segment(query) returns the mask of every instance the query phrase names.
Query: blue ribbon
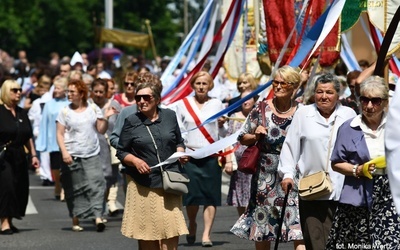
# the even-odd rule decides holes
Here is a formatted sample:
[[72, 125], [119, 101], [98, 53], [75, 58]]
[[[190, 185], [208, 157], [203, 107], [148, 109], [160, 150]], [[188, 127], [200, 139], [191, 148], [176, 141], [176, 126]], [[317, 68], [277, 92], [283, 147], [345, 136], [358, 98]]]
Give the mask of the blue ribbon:
[[191, 131], [197, 129], [197, 128], [205, 125], [230, 112], [235, 110], [239, 107], [245, 102], [251, 98], [252, 98], [260, 93], [270, 86], [272, 84], [272, 80], [271, 80], [266, 83], [267, 84], [261, 85], [255, 90], [239, 100], [226, 108], [215, 114], [207, 119], [197, 127], [193, 128], [188, 131]]
[[323, 29], [326, 19], [331, 8], [332, 4], [331, 4], [319, 18], [307, 34], [303, 40], [301, 45], [297, 53], [289, 64], [290, 66], [295, 67], [299, 66], [309, 53], [310, 52], [317, 41]]
[[[161, 79], [162, 83], [168, 76], [172, 75], [173, 71], [176, 69], [180, 62], [183, 57], [188, 50], [196, 36], [199, 32], [201, 37], [197, 40], [196, 49], [200, 45], [206, 29], [209, 23], [211, 8], [215, 1], [210, 0], [207, 5], [205, 9], [207, 11], [202, 19], [198, 21], [189, 34], [179, 49], [177, 53], [169, 64], [163, 75], [162, 74]], [[162, 96], [164, 96], [174, 89], [178, 84], [182, 78], [188, 66], [190, 61], [193, 60], [194, 54], [193, 52], [189, 57], [184, 66], [181, 72], [178, 77], [174, 81], [174, 82], [167, 90], [163, 92]]]

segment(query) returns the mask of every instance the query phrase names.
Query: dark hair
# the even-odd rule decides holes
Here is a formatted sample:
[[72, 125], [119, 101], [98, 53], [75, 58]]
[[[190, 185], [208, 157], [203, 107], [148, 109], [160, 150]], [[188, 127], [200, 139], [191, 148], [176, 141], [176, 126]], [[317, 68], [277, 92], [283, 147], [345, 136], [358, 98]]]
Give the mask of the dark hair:
[[108, 90], [108, 84], [106, 80], [104, 79], [98, 78], [94, 80], [91, 84], [91, 88], [93, 91], [94, 87], [97, 87], [95, 86], [100, 85], [104, 87], [105, 89], [105, 94], [107, 94]]
[[85, 103], [87, 102], [87, 98], [88, 94], [89, 91], [87, 86], [86, 85], [83, 80], [79, 80], [73, 79], [68, 84], [68, 86], [73, 85], [75, 86], [78, 92], [78, 93], [82, 95], [82, 102]]
[[336, 76], [330, 73], [325, 73], [327, 74], [323, 74], [316, 79], [316, 85], [315, 83], [314, 93], [316, 89], [318, 85], [318, 84], [322, 84], [331, 83], [334, 85], [334, 88], [339, 95], [340, 91], [340, 82]]
[[346, 77], [347, 84], [350, 84], [352, 80], [356, 79], [357, 78], [358, 78], [361, 73], [360, 71], [355, 70], [353, 71], [348, 72], [348, 73]]

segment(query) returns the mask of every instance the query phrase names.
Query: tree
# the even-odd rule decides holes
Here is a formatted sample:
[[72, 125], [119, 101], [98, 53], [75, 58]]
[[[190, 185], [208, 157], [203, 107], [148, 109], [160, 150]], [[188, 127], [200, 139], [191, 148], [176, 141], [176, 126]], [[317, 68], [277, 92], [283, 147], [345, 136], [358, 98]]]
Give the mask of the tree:
[[[0, 9], [0, 48], [15, 56], [18, 50], [23, 49], [27, 51], [30, 61], [42, 58], [48, 59], [51, 52], [57, 52], [62, 56], [71, 56], [75, 51], [88, 52], [95, 48], [94, 35], [94, 17], [99, 25], [104, 17], [104, 1], [92, 0], [59, 0], [55, 1], [41, 0], [1, 0]], [[175, 35], [182, 29], [179, 23], [174, 22], [172, 10], [167, 7], [171, 0], [119, 0], [114, 2], [114, 27], [129, 30], [147, 32], [144, 27], [144, 19], [150, 19], [156, 46], [159, 54], [174, 54], [179, 46], [181, 40]], [[123, 48], [127, 51], [135, 51], [130, 48]]]

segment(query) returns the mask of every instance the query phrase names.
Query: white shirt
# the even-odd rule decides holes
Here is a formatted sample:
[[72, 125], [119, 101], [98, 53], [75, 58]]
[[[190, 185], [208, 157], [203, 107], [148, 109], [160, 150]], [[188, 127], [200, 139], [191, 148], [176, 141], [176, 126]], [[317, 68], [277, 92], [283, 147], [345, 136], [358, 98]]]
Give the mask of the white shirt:
[[65, 146], [69, 154], [73, 157], [77, 157], [86, 158], [94, 156], [100, 153], [100, 149], [99, 142], [97, 132], [95, 125], [98, 118], [103, 118], [102, 112], [98, 106], [89, 104], [87, 108], [82, 112], [78, 113], [71, 109], [69, 105], [62, 109], [57, 118], [57, 122], [65, 126], [65, 130], [64, 139]]
[[[295, 114], [281, 151], [278, 169], [279, 174], [284, 178], [289, 178], [294, 179], [297, 164], [299, 168], [301, 177], [320, 171], [325, 171], [327, 167], [327, 162], [334, 146], [338, 129], [345, 121], [356, 116], [355, 110], [338, 104], [335, 110], [328, 120], [321, 116], [317, 109], [315, 104], [300, 107]], [[330, 160], [328, 169], [334, 189], [330, 196], [320, 198], [320, 200], [339, 200], [340, 194], [344, 180], [344, 175], [332, 170]], [[328, 149], [331, 133], [332, 135], [329, 151]]]
[[[197, 127], [195, 121], [186, 108], [183, 100], [179, 100], [171, 106], [169, 108], [173, 109], [176, 113], [177, 118], [180, 129], [182, 133], [182, 137], [184, 138], [186, 147], [194, 149], [198, 149], [210, 145], [210, 143], [199, 129], [188, 131]], [[194, 97], [187, 97], [192, 108], [202, 123], [209, 118], [220, 111], [224, 109], [224, 106], [220, 100], [213, 98], [204, 103], [201, 109], [199, 109], [195, 102]], [[219, 140], [219, 135], [226, 133], [226, 128], [220, 129], [218, 127], [217, 119], [203, 126], [215, 141]], [[185, 132], [190, 131], [187, 133]]]
[[396, 89], [393, 97], [389, 105], [388, 113], [385, 131], [385, 145], [387, 168], [390, 187], [394, 202], [398, 213], [400, 214], [400, 128], [400, 79], [396, 85]]
[[351, 127], [360, 127], [364, 134], [364, 136], [366, 143], [370, 156], [371, 160], [379, 156], [383, 156], [385, 155], [384, 148], [384, 130], [386, 122], [386, 115], [385, 113], [381, 121], [381, 122], [376, 131], [374, 131], [367, 126], [362, 120], [362, 116], [361, 114], [356, 117], [353, 120], [350, 124]]

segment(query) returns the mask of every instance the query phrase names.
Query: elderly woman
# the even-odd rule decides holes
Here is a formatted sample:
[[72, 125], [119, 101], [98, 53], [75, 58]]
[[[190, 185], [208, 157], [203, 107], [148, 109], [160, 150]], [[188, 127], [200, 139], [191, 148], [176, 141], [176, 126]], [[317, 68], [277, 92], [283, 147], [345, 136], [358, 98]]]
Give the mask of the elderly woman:
[[1, 119], [0, 126], [0, 152], [2, 151], [3, 156], [0, 160], [0, 213], [1, 227], [0, 234], [5, 235], [9, 235], [20, 232], [12, 223], [13, 218], [21, 219], [25, 215], [25, 211], [28, 203], [29, 189], [28, 162], [28, 158], [25, 152], [24, 145], [28, 151], [34, 167], [39, 167], [39, 163], [33, 141], [33, 134], [31, 124], [27, 115], [26, 111], [17, 106], [21, 98], [22, 89], [19, 84], [13, 80], [6, 80], [1, 87], [0, 106], [0, 115]]
[[[160, 168], [149, 168], [164, 160], [177, 151], [184, 152], [184, 146], [175, 113], [171, 110], [159, 108], [162, 86], [161, 81], [154, 76], [150, 82], [148, 77], [138, 78], [135, 97], [139, 112], [134, 113], [126, 118], [120, 134], [117, 154], [121, 161], [126, 167], [128, 182], [124, 214], [121, 231], [124, 236], [139, 240], [140, 249], [177, 249], [179, 236], [188, 233], [182, 210], [182, 196], [165, 192], [162, 187], [162, 181]], [[181, 171], [180, 163], [185, 163], [188, 157], [183, 157], [178, 161], [162, 167], [165, 169], [177, 172]]]
[[361, 114], [345, 122], [339, 129], [336, 142], [331, 156], [332, 168], [346, 177], [337, 209], [335, 214], [326, 249], [338, 249], [338, 245], [346, 248], [351, 245], [360, 246], [364, 249], [400, 249], [400, 218], [396, 212], [389, 186], [386, 169], [376, 169], [374, 164], [368, 165], [368, 171], [373, 174], [373, 179], [366, 178], [363, 171], [363, 164], [379, 156], [385, 156], [384, 137], [386, 118], [385, 110], [388, 105], [388, 88], [383, 79], [374, 75], [366, 79], [360, 86], [360, 95]]
[[[262, 115], [259, 102], [251, 112], [242, 132], [239, 136], [240, 143], [244, 145], [251, 145], [258, 141], [263, 136], [261, 153], [256, 173], [253, 175], [251, 183], [251, 195], [248, 206], [244, 214], [240, 217], [231, 230], [236, 235], [242, 238], [254, 241], [256, 249], [270, 249], [271, 241], [275, 241], [277, 237], [279, 215], [283, 205], [282, 202], [286, 193], [280, 186], [281, 179], [278, 175], [277, 171], [280, 151], [288, 130], [291, 125], [293, 116], [298, 108], [298, 104], [292, 100], [293, 93], [297, 88], [300, 81], [300, 75], [296, 70], [289, 66], [284, 66], [276, 71], [272, 81], [275, 98], [268, 100], [262, 100], [265, 105], [265, 111], [266, 127], [262, 126]], [[297, 186], [293, 185], [293, 189], [289, 194], [288, 204], [282, 234], [284, 241], [294, 241], [295, 249], [304, 249], [298, 211], [298, 199]]]
[[68, 83], [68, 99], [71, 103], [63, 109], [62, 109], [57, 118], [57, 142], [59, 146], [62, 157], [63, 163], [61, 167], [61, 180], [65, 193], [65, 198], [70, 215], [72, 218], [72, 230], [76, 232], [84, 230], [79, 224], [79, 218], [83, 219], [88, 218], [95, 217], [96, 229], [99, 233], [105, 230], [105, 225], [101, 219], [102, 214], [105, 188], [105, 182], [102, 170], [99, 166], [101, 165], [99, 156], [100, 148], [97, 133], [105, 133], [108, 127], [108, 118], [116, 111], [109, 109], [104, 116], [102, 112], [96, 105], [91, 105], [87, 102], [88, 90], [85, 84], [82, 80], [73, 80]]
[[283, 177], [282, 186], [283, 190], [287, 190], [289, 185], [296, 186], [298, 181], [296, 175], [297, 171], [296, 166], [299, 168], [301, 177], [328, 169], [329, 175], [332, 181], [333, 191], [329, 194], [322, 197], [317, 200], [299, 200], [299, 205], [301, 224], [305, 245], [307, 250], [312, 249], [317, 250], [324, 249], [332, 222], [343, 183], [343, 176], [329, 168], [330, 164], [329, 161], [331, 149], [335, 143], [338, 127], [347, 120], [357, 115], [351, 108], [342, 106], [339, 101], [340, 83], [336, 76], [328, 73], [322, 75], [317, 78], [314, 91], [315, 104], [301, 107], [296, 113], [293, 119], [291, 127], [287, 135], [281, 151], [278, 170]]
[[[188, 244], [194, 244], [196, 237], [196, 232], [197, 226], [196, 219], [200, 204], [204, 207], [203, 213], [204, 227], [202, 238], [202, 245], [206, 247], [211, 247], [212, 243], [210, 237], [217, 207], [221, 205], [221, 178], [222, 172], [217, 157], [211, 156], [199, 159], [192, 159], [185, 165], [185, 169], [190, 179], [188, 187], [189, 193], [185, 195], [183, 203], [186, 208], [189, 221], [189, 234], [187, 237]], [[204, 71], [200, 71], [193, 76], [190, 81], [191, 86], [194, 90], [194, 96], [185, 98], [177, 102], [175, 107], [177, 116], [181, 131], [188, 131], [184, 137], [186, 146], [191, 150], [196, 150], [207, 146], [218, 140], [220, 136], [227, 133], [222, 122], [213, 121], [205, 125], [200, 129], [190, 130], [200, 125], [200, 123], [225, 108], [220, 100], [209, 97], [208, 93], [214, 86], [213, 79], [210, 74]]]
[[42, 118], [40, 122], [40, 132], [36, 141], [37, 150], [43, 152], [50, 152], [50, 163], [51, 173], [55, 184], [54, 189], [55, 199], [64, 201], [64, 195], [62, 191], [60, 180], [60, 171], [62, 163], [62, 158], [56, 138], [56, 119], [58, 115], [63, 108], [70, 103], [66, 97], [67, 82], [67, 78], [63, 77], [54, 81], [54, 85], [53, 98], [45, 104], [43, 110], [42, 114]]

